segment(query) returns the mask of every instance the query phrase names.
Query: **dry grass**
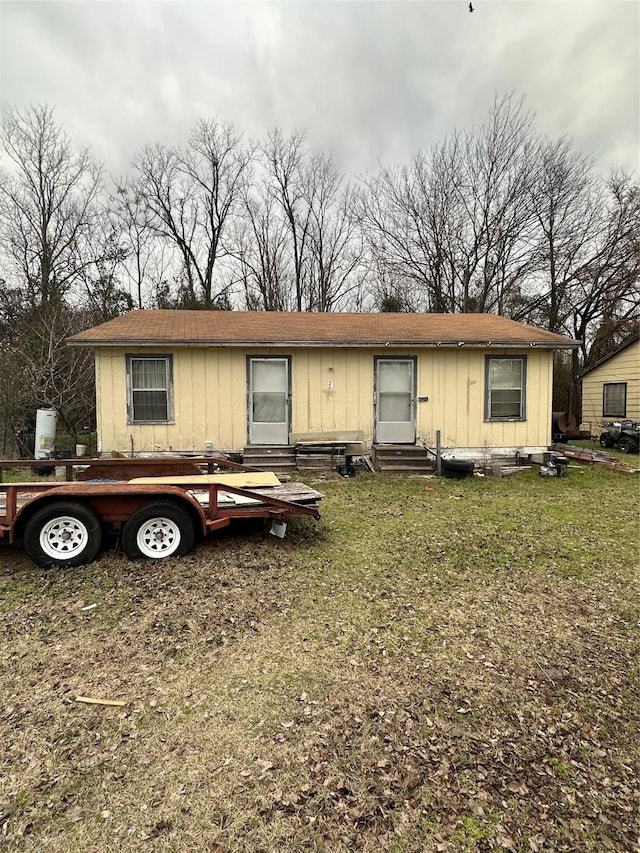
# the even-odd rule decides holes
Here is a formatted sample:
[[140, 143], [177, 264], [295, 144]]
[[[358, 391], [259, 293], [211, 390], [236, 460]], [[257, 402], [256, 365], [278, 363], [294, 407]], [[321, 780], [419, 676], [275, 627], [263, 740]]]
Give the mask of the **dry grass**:
[[[36, 570], [19, 549], [0, 549], [0, 630], [3, 673], [0, 718], [0, 846], [13, 850], [285, 851], [633, 851], [638, 843], [639, 790], [637, 478], [600, 470], [572, 471], [567, 479], [542, 480], [532, 473], [509, 480], [438, 481], [363, 477], [326, 483], [321, 524], [299, 522], [283, 542], [258, 529], [233, 529], [181, 560], [135, 565], [111, 550], [91, 566], [67, 572]], [[76, 695], [125, 700], [125, 708], [78, 704]]]

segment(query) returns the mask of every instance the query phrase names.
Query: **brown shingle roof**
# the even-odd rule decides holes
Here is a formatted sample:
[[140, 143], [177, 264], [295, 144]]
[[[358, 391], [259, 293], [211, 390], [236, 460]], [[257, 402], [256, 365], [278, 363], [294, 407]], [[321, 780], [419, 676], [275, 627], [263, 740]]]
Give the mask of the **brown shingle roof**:
[[445, 345], [475, 344], [505, 346], [535, 345], [550, 348], [576, 346], [575, 342], [566, 337], [491, 314], [300, 313], [168, 310], [138, 310], [72, 336], [68, 341], [72, 345], [107, 346], [198, 345], [285, 345], [296, 346]]

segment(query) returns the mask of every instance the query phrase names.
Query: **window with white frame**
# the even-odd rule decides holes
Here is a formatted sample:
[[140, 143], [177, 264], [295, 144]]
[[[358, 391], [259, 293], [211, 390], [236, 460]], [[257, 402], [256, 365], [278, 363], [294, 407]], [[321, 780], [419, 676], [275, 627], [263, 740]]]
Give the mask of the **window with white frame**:
[[603, 383], [603, 417], [609, 417], [626, 418], [626, 400], [627, 382], [617, 382], [615, 383]]
[[172, 355], [141, 356], [137, 355], [127, 355], [126, 360], [128, 397], [127, 402], [128, 423], [164, 423], [172, 421]]
[[485, 368], [485, 420], [524, 420], [526, 416], [526, 356], [505, 358], [487, 357]]

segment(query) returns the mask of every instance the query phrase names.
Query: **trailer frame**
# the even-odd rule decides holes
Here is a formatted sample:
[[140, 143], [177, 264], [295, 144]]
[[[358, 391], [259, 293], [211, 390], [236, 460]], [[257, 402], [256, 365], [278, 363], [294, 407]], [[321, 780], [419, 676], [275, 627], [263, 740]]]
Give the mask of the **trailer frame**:
[[[183, 521], [184, 530], [178, 533], [188, 541], [207, 538], [213, 532], [230, 525], [233, 520], [262, 518], [282, 522], [295, 515], [320, 517], [317, 503], [323, 496], [303, 484], [285, 484], [275, 488], [251, 489], [203, 481], [209, 479], [196, 475], [181, 484], [110, 482], [1, 483], [0, 493], [5, 495], [5, 505], [0, 507], [0, 540], [6, 540], [11, 544], [22, 541], [32, 560], [40, 565], [77, 565], [92, 561], [79, 559], [84, 553], [60, 550], [59, 558], [54, 557], [55, 542], [62, 543], [64, 537], [73, 542], [74, 530], [92, 542], [85, 552], [91, 554], [96, 541], [98, 551], [104, 535], [115, 534], [123, 537], [128, 556], [158, 558], [186, 553], [182, 548], [159, 550], [157, 555], [144, 548], [138, 554], [132, 542], [131, 520], [146, 507], [159, 507], [157, 519], [166, 519], [173, 515], [171, 508], [177, 508], [180, 518], [189, 518], [189, 525]], [[52, 514], [56, 521], [53, 528], [43, 523], [37, 521]], [[95, 525], [86, 523], [86, 519], [97, 519], [101, 531], [91, 531]], [[159, 525], [155, 534], [160, 539], [163, 531]], [[287, 495], [302, 497], [298, 501], [287, 499]], [[47, 547], [47, 536], [53, 537], [51, 546]], [[60, 516], [55, 516], [56, 506], [60, 509]]]

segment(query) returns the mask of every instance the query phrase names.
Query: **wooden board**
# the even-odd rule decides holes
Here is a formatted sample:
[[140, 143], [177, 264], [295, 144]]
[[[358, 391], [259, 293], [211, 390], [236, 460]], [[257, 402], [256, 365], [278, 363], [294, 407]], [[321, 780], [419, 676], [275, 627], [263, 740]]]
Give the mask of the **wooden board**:
[[275, 472], [240, 472], [239, 473], [213, 474], [205, 474], [197, 476], [174, 476], [152, 477], [140, 477], [128, 480], [130, 484], [148, 485], [152, 484], [175, 485], [206, 485], [215, 484], [223, 486], [231, 486], [244, 489], [261, 488], [282, 485]]
[[[272, 498], [305, 505], [317, 503], [325, 496], [303, 483], [290, 483], [280, 484], [276, 487], [260, 488], [254, 490], [254, 497], [250, 497], [228, 493], [223, 491], [218, 491], [218, 506], [233, 505], [237, 506], [267, 503], [268, 498]], [[191, 493], [204, 506], [208, 505], [209, 492], [194, 489]], [[260, 500], [260, 494], [264, 495], [265, 501]]]
[[[263, 493], [266, 498], [275, 498], [296, 503], [315, 503], [322, 499], [324, 495], [303, 483], [297, 482], [289, 482], [273, 488], [265, 489]], [[257, 497], [263, 490], [256, 488], [255, 493]]]
[[128, 481], [131, 477], [146, 473], [148, 477], [156, 474], [160, 476], [169, 476], [182, 475], [200, 476], [201, 470], [196, 463], [187, 459], [181, 460], [175, 460], [158, 457], [154, 458], [116, 459], [90, 460], [85, 463], [86, 467], [78, 473], [77, 480], [82, 481], [102, 479], [109, 480]]

